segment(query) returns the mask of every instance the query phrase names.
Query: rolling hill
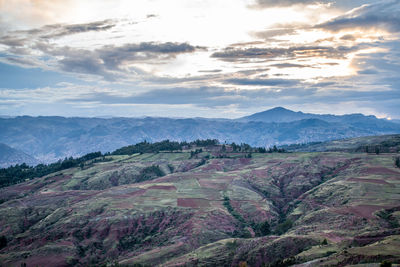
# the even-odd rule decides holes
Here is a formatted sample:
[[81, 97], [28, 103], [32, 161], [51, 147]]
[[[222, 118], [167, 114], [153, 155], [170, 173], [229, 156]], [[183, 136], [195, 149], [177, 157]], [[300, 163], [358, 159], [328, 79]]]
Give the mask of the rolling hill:
[[[25, 263], [29, 266], [85, 266], [117, 263], [123, 266], [219, 266], [287, 266], [295, 264], [302, 266], [340, 266], [387, 261], [400, 262], [400, 169], [395, 166], [394, 159], [399, 153], [353, 153], [340, 151], [305, 153], [262, 153], [234, 152], [228, 147], [218, 146], [190, 147], [182, 151], [105, 156], [109, 160], [100, 162], [90, 161], [79, 167], [70, 168], [19, 184], [0, 189], [1, 202], [0, 213], [0, 265], [15, 266]], [[344, 147], [352, 142], [346, 140], [339, 146]]]
[[297, 144], [282, 146], [282, 148], [288, 151], [293, 152], [326, 152], [331, 151], [354, 152], [383, 153], [400, 153], [400, 135], [383, 135], [381, 136], [370, 136], [354, 138], [338, 140], [329, 141], [325, 142], [319, 142], [304, 144]]
[[18, 164], [25, 163], [28, 165], [35, 165], [39, 164], [39, 161], [33, 157], [19, 150], [14, 149], [4, 144], [0, 143], [0, 168], [4, 168], [13, 165]]
[[247, 143], [254, 146], [270, 147], [274, 145], [284, 145], [298, 143], [320, 142], [354, 137], [400, 133], [400, 125], [376, 118], [372, 116], [365, 116], [358, 114], [340, 116], [307, 114], [300, 112], [295, 112], [281, 108], [276, 108], [249, 117], [235, 120], [201, 119], [203, 118], [183, 119], [161, 118], [111, 118], [107, 119], [97, 118], [33, 117], [26, 116], [11, 118], [0, 118], [0, 142], [4, 143], [31, 155], [41, 161], [47, 163], [72, 156], [76, 157], [95, 151], [108, 152], [123, 146], [140, 142], [145, 140], [155, 142], [167, 139], [178, 141], [190, 141], [198, 139], [217, 139], [223, 142]]

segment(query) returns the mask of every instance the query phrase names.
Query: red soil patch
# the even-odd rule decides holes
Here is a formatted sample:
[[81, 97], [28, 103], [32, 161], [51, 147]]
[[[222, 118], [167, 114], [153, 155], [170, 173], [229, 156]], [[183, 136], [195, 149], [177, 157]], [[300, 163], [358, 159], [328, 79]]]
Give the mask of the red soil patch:
[[343, 237], [339, 237], [341, 236], [336, 235], [333, 233], [323, 233], [322, 236], [326, 237], [326, 238], [335, 243], [338, 243], [344, 240], [348, 240], [350, 238]]
[[270, 159], [272, 160], [268, 160], [267, 163], [271, 164], [275, 164], [281, 162], [281, 160], [277, 159]]
[[151, 186], [148, 188], [146, 189], [152, 189], [165, 190], [172, 191], [176, 190], [176, 187], [172, 185], [153, 185], [155, 186]]
[[366, 183], [373, 183], [378, 184], [391, 185], [391, 184], [383, 180], [379, 179], [374, 179], [358, 178], [351, 178], [347, 180], [350, 181]]
[[223, 166], [219, 164], [214, 163], [210, 163], [212, 164], [209, 164], [202, 168], [202, 171], [210, 171], [212, 170], [215, 171], [213, 170], [218, 171], [223, 171]]
[[210, 188], [220, 190], [226, 190], [229, 183], [222, 182], [218, 182], [210, 180], [200, 179], [198, 181], [201, 187]]
[[251, 159], [249, 158], [240, 158], [239, 161], [240, 164], [246, 164], [246, 165], [250, 163], [251, 161]]
[[129, 202], [121, 202], [123, 203], [119, 203], [113, 206], [117, 207], [115, 208], [124, 209], [132, 209], [136, 206], [133, 203]]
[[289, 170], [294, 168], [295, 167], [299, 165], [292, 163], [283, 163], [279, 165], [279, 167], [285, 169]]
[[345, 208], [342, 208], [336, 211], [339, 211], [339, 213], [344, 212], [342, 213], [349, 214], [347, 213], [353, 214], [357, 216], [369, 219], [372, 219], [376, 217], [372, 214], [375, 212], [382, 209], [387, 208], [386, 206], [368, 205], [356, 205], [358, 206], [353, 206]]
[[394, 174], [400, 177], [400, 172], [394, 171], [390, 169], [383, 167], [370, 167], [372, 168], [368, 168], [362, 171], [362, 173], [371, 175], [369, 174], [388, 175], [392, 175]]
[[65, 266], [69, 266], [66, 262], [65, 260], [67, 256], [73, 256], [71, 255], [57, 255], [53, 254], [55, 255], [43, 255], [33, 256], [15, 263], [15, 265], [13, 264], [9, 266], [19, 266], [21, 262], [25, 262], [27, 266], [61, 266], [59, 267]]
[[146, 193], [147, 190], [145, 189], [139, 189], [139, 190], [127, 193], [121, 193], [117, 194], [109, 193], [102, 194], [103, 197], [111, 197], [117, 199], [123, 199], [133, 197], [141, 196]]
[[208, 200], [199, 198], [178, 198], [177, 201], [178, 206], [181, 207], [202, 208], [200, 207], [210, 207], [210, 204]]
[[121, 165], [107, 165], [103, 167], [102, 170], [103, 171], [107, 171], [115, 169], [119, 167], [121, 167]]
[[268, 171], [266, 170], [254, 170], [250, 173], [253, 175], [257, 177], [258, 178], [264, 178], [268, 176]]
[[67, 240], [59, 240], [61, 241], [57, 242], [57, 245], [62, 246], [69, 246], [73, 247], [74, 245], [75, 244], [71, 241]]
[[146, 191], [145, 189], [140, 189], [140, 190], [133, 192], [125, 194], [125, 195], [130, 196], [139, 196], [143, 195]]
[[[181, 181], [186, 179], [197, 178], [209, 178], [210, 176], [210, 174], [204, 173], [199, 173], [191, 172], [189, 173], [176, 173], [162, 177], [158, 178], [157, 181], [159, 183], [169, 183]], [[154, 180], [150, 181], [147, 182], [149, 183], [154, 183]]]
[[387, 180], [398, 181], [400, 180], [400, 176], [392, 176], [390, 177], [386, 177]]

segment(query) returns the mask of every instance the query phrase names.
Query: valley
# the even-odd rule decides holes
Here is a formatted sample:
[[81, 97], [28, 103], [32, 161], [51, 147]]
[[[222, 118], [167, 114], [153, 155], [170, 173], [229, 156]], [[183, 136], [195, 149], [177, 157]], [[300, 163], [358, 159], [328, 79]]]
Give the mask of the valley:
[[0, 251], [0, 264], [6, 266], [19, 266], [22, 262], [30, 266], [82, 266], [108, 264], [144, 266], [236, 266], [245, 263], [249, 266], [287, 266], [297, 264], [301, 266], [340, 266], [365, 263], [379, 263], [385, 260], [396, 262], [400, 261], [400, 169], [396, 167], [394, 159], [399, 153], [329, 152], [262, 153], [234, 152], [222, 145], [188, 148], [181, 151], [106, 156], [107, 161], [99, 162], [88, 161], [83, 166], [67, 169], [11, 186], [0, 189], [0, 233], [7, 241]]
[[[234, 119], [190, 118], [160, 118], [156, 117], [134, 118], [97, 118], [42, 116], [37, 117], [25, 116], [10, 118], [0, 118], [0, 142], [19, 150], [35, 158], [36, 162], [51, 163], [71, 157], [78, 157], [91, 152], [100, 151], [104, 153], [113, 151], [121, 147], [145, 141], [152, 142], [158, 142], [168, 139], [174, 141], [193, 141], [197, 139], [217, 139], [221, 142], [235, 143], [246, 143], [252, 146], [267, 147], [320, 142], [365, 136], [372, 136], [388, 134], [396, 134], [400, 132], [400, 124], [394, 123], [384, 119], [379, 119], [374, 116], [365, 116], [361, 114], [350, 114], [341, 116], [312, 114], [293, 111], [278, 107], [246, 117]], [[0, 164], [7, 166], [18, 163], [23, 163], [0, 158]]]

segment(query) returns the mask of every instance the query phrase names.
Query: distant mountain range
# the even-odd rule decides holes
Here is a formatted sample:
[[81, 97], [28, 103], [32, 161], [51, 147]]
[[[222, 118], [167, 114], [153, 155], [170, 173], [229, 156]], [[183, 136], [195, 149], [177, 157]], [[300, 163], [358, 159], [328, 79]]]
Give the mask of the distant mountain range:
[[400, 124], [377, 118], [373, 116], [365, 116], [361, 114], [354, 114], [338, 116], [334, 115], [322, 115], [297, 112], [279, 107], [242, 118], [231, 120], [197, 118], [181, 119], [147, 117], [143, 118], [76, 118], [54, 117], [37, 117], [23, 116], [11, 118], [0, 118], [0, 141], [12, 147], [31, 155], [40, 161], [48, 163], [68, 156], [78, 156], [95, 151], [109, 152], [126, 145], [132, 144], [146, 140], [152, 142], [168, 139], [179, 141], [190, 141], [198, 139], [217, 139], [223, 142], [247, 143], [253, 146], [269, 147], [275, 145], [282, 145], [299, 143], [317, 142], [363, 136], [400, 133]]
[[332, 115], [330, 114], [320, 114], [304, 113], [300, 111], [296, 112], [286, 109], [282, 107], [277, 107], [272, 109], [257, 113], [238, 119], [240, 121], [251, 121], [274, 122], [291, 122], [300, 120], [313, 119], [323, 120], [324, 121], [334, 123], [355, 124], [362, 127], [369, 126], [373, 124], [384, 128], [393, 126], [393, 122], [397, 122], [396, 120], [390, 121], [383, 119], [379, 119], [372, 115], [368, 116], [361, 114]]
[[39, 161], [33, 157], [19, 150], [13, 148], [4, 144], [0, 143], [0, 166], [1, 168], [8, 167], [8, 166], [22, 163], [25, 163], [32, 166], [36, 165], [40, 162]]

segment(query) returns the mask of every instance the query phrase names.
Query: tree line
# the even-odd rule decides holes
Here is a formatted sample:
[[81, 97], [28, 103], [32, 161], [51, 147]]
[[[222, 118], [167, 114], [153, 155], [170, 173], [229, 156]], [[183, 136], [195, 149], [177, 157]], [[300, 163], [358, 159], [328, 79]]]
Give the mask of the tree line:
[[117, 155], [130, 155], [138, 153], [157, 153], [163, 151], [171, 151], [169, 152], [177, 151], [181, 151], [185, 148], [190, 148], [194, 146], [201, 147], [205, 147], [209, 146], [218, 145], [219, 141], [215, 139], [209, 139], [205, 140], [198, 140], [190, 142], [185, 141], [181, 142], [166, 140], [159, 142], [152, 143], [145, 141], [136, 144], [123, 147], [118, 149], [110, 154]]
[[[207, 139], [205, 140], [198, 140], [190, 142], [185, 141], [181, 142], [166, 140], [159, 142], [152, 143], [145, 141], [136, 144], [123, 147], [118, 149], [111, 153], [113, 155], [130, 155], [138, 153], [151, 153], [181, 151], [184, 149], [189, 149], [195, 147], [206, 147], [220, 145], [219, 141], [216, 139]], [[261, 147], [253, 147], [245, 143], [238, 144], [234, 143], [228, 144], [221, 144], [221, 152], [227, 152], [227, 146], [231, 147], [231, 152], [242, 152], [267, 153], [282, 153], [286, 152], [284, 149], [274, 146], [268, 149]], [[191, 157], [204, 151], [201, 149], [196, 149], [195, 151], [191, 151]]]
[[[138, 153], [157, 153], [163, 151], [180, 151], [194, 147], [207, 147], [220, 145], [218, 139], [207, 139], [205, 140], [197, 140], [190, 142], [181, 142], [166, 140], [159, 142], [152, 143], [145, 141], [136, 144], [123, 147], [118, 149], [111, 153], [108, 152], [104, 154], [100, 152], [93, 152], [77, 158], [69, 157], [50, 164], [40, 164], [34, 167], [26, 165], [25, 163], [0, 169], [0, 188], [23, 182], [27, 180], [39, 177], [42, 177], [51, 173], [74, 167], [84, 167], [86, 162], [91, 160], [91, 163], [113, 160], [110, 158], [106, 158], [106, 156], [113, 155], [130, 155]], [[267, 149], [262, 147], [258, 147], [254, 148], [245, 143], [239, 144], [232, 143], [228, 145], [232, 148], [232, 152], [247, 152], [250, 158], [252, 152], [257, 153], [283, 153], [285, 150], [275, 147]], [[204, 151], [201, 149], [197, 149], [191, 153], [192, 157]], [[224, 153], [227, 149], [228, 144], [222, 144], [221, 149]]]
[[92, 160], [92, 163], [96, 162], [105, 161], [107, 160], [104, 155], [100, 152], [92, 152], [78, 158], [69, 157], [50, 164], [40, 164], [34, 167], [26, 165], [25, 163], [0, 169], [0, 188], [3, 187], [23, 182], [28, 179], [31, 179], [44, 176], [49, 174], [55, 172], [63, 170], [74, 167], [83, 167], [86, 161]]

